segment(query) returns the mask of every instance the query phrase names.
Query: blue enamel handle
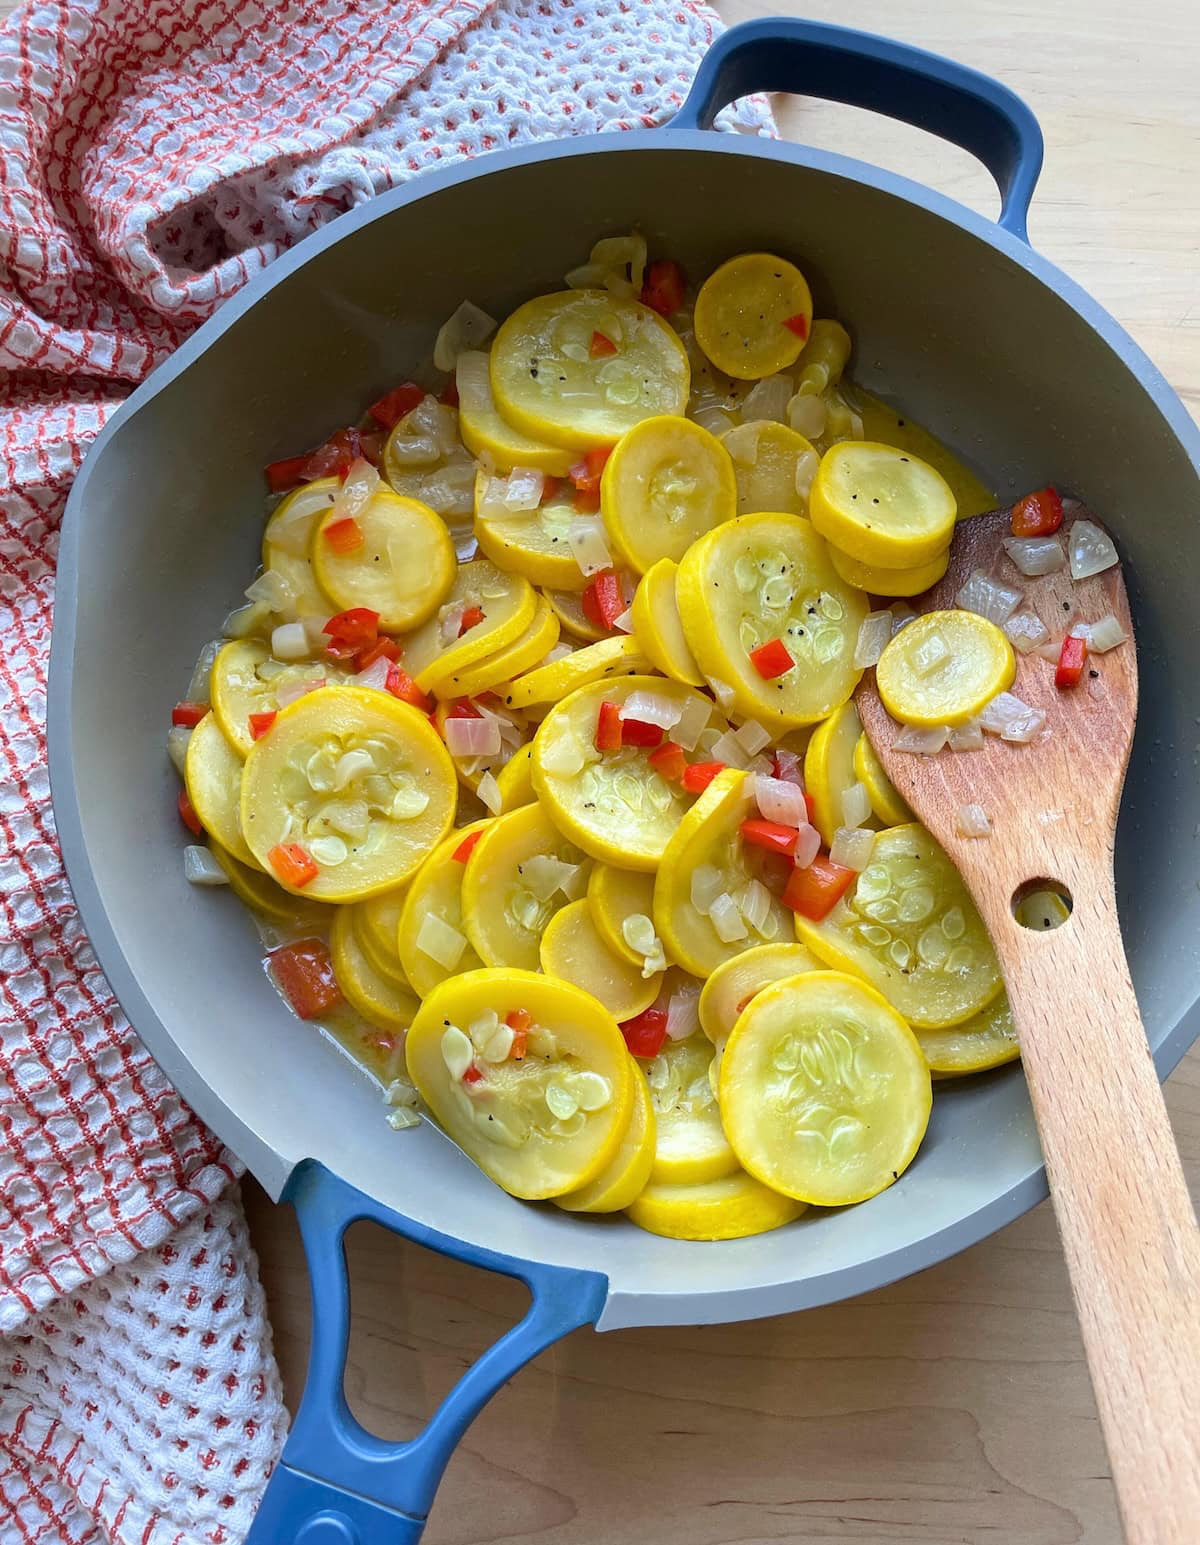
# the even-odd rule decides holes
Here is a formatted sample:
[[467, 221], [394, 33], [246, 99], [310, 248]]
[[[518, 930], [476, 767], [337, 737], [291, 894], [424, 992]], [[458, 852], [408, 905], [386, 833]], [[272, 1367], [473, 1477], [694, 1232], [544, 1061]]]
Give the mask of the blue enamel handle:
[[689, 95], [670, 127], [708, 129], [719, 111], [737, 98], [764, 90], [811, 96], [873, 110], [931, 132], [968, 150], [986, 166], [1001, 192], [1000, 226], [1027, 242], [1026, 220], [1043, 159], [1042, 131], [1028, 106], [1011, 90], [986, 75], [910, 45], [838, 26], [793, 18], [765, 18], [738, 25], [719, 37], [704, 56]]
[[[527, 1262], [466, 1244], [395, 1213], [351, 1187], [315, 1161], [307, 1161], [295, 1170], [284, 1196], [296, 1207], [309, 1269], [313, 1309], [310, 1361], [303, 1398], [280, 1462], [270, 1482], [246, 1545], [409, 1545], [419, 1539], [446, 1463], [463, 1433], [490, 1397], [531, 1359], [569, 1331], [597, 1320], [605, 1301], [608, 1280], [600, 1274]], [[460, 1260], [519, 1279], [531, 1290], [532, 1302], [527, 1315], [473, 1365], [451, 1391], [421, 1434], [407, 1443], [386, 1443], [366, 1431], [349, 1411], [343, 1386], [350, 1308], [343, 1237], [350, 1223], [369, 1218], [413, 1241]]]

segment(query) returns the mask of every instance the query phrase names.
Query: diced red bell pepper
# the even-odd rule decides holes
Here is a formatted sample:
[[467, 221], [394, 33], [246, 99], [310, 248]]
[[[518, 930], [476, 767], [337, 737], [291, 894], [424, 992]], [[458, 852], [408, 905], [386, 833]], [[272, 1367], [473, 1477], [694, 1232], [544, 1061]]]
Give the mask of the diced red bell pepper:
[[1067, 636], [1063, 641], [1055, 674], [1055, 684], [1060, 690], [1078, 685], [1082, 675], [1087, 654], [1086, 641], [1081, 637]]
[[323, 529], [322, 537], [334, 553], [345, 556], [363, 546], [365, 537], [361, 527], [353, 517], [346, 517], [330, 524]]
[[809, 320], [803, 313], [798, 313], [784, 320], [784, 326], [802, 340], [807, 339], [809, 331]]
[[458, 408], [460, 399], [456, 379], [452, 377], [443, 388], [438, 399], [443, 405]]
[[856, 871], [836, 864], [826, 857], [818, 856], [807, 868], [793, 868], [782, 897], [784, 905], [812, 921], [819, 921], [827, 915], [858, 877]]
[[447, 712], [446, 718], [469, 719], [481, 719], [483, 716], [481, 712], [470, 699], [464, 698], [454, 702]]
[[458, 636], [461, 636], [484, 620], [485, 613], [479, 605], [471, 605], [464, 609], [460, 623]]
[[469, 1085], [474, 1085], [482, 1081], [484, 1077], [483, 1071], [474, 1063], [470, 1063], [464, 1072], [462, 1081]]
[[364, 671], [382, 658], [394, 663], [401, 658], [400, 646], [392, 639], [385, 636], [381, 636], [372, 643], [358, 650], [355, 655], [355, 666], [358, 671]]
[[275, 845], [268, 853], [268, 861], [277, 878], [284, 884], [301, 889], [319, 876], [319, 868], [305, 848], [299, 844], [289, 843]]
[[171, 720], [172, 726], [180, 726], [194, 729], [209, 711], [209, 704], [185, 700], [177, 703], [172, 710]]
[[590, 343], [590, 356], [594, 358], [609, 357], [617, 353], [617, 345], [608, 337], [600, 331], [593, 331]]
[[677, 743], [666, 739], [659, 748], [652, 752], [648, 759], [649, 765], [666, 780], [673, 782], [680, 782], [687, 766], [684, 749]]
[[277, 709], [249, 714], [248, 720], [251, 736], [256, 741], [266, 734], [272, 727], [277, 717]]
[[529, 1011], [522, 1009], [516, 1009], [509, 1012], [506, 1016], [506, 1024], [515, 1031], [528, 1031], [532, 1023], [532, 1016]]
[[280, 989], [298, 1016], [306, 1020], [330, 1011], [342, 998], [327, 947], [318, 938], [305, 938], [271, 952], [268, 958], [271, 972]]
[[325, 624], [322, 631], [337, 645], [347, 647], [354, 652], [366, 645], [374, 644], [378, 636], [379, 613], [368, 608], [359, 607], [346, 610], [331, 617]]
[[365, 459], [373, 465], [377, 464], [382, 450], [383, 436], [369, 432], [363, 433], [353, 426], [338, 431], [306, 458], [302, 472], [302, 481], [310, 481], [334, 475], [344, 480], [355, 459]]
[[612, 570], [598, 573], [581, 594], [581, 605], [585, 614], [594, 625], [607, 631], [612, 631], [617, 618], [625, 611], [626, 605], [617, 574]]
[[431, 700], [419, 687], [413, 678], [400, 665], [392, 663], [389, 668], [385, 684], [386, 690], [395, 697], [422, 711], [428, 711]]
[[664, 317], [670, 317], [682, 307], [686, 292], [686, 283], [683, 271], [678, 263], [669, 259], [660, 259], [650, 264], [646, 272], [640, 298], [643, 304], [654, 310]]
[[682, 775], [682, 785], [685, 791], [698, 794], [703, 792], [720, 772], [724, 770], [727, 764], [719, 761], [692, 764], [685, 769]]
[[514, 1060], [523, 1060], [527, 1052], [528, 1046], [528, 1031], [524, 1029], [518, 1029], [514, 1028], [512, 1041], [508, 1055]]
[[389, 431], [421, 402], [425, 395], [424, 389], [414, 382], [405, 382], [398, 386], [370, 406], [369, 413], [383, 428]]
[[309, 453], [279, 460], [268, 465], [264, 470], [270, 492], [275, 493], [287, 492], [299, 486], [305, 479], [304, 470], [310, 458]]
[[761, 818], [751, 818], [743, 821], [740, 826], [741, 836], [745, 842], [769, 852], [791, 857], [794, 853], [799, 834], [797, 828]]
[[656, 747], [661, 745], [665, 734], [662, 727], [653, 723], [632, 718], [626, 718], [621, 721], [622, 744], [626, 746], [643, 747]]
[[543, 480], [543, 486], [540, 501], [540, 505], [546, 505], [556, 498], [564, 481], [562, 477], [545, 474]]
[[479, 830], [468, 835], [455, 850], [452, 856], [453, 860], [465, 864], [483, 833]]
[[574, 505], [579, 512], [594, 511], [600, 509], [600, 486], [604, 467], [614, 447], [597, 447], [587, 451], [582, 459], [571, 467], [568, 474], [576, 491]]
[[1023, 497], [1012, 507], [1011, 528], [1014, 536], [1022, 537], [1043, 536], [1053, 534], [1062, 526], [1064, 512], [1061, 498], [1052, 485]]
[[638, 1016], [621, 1024], [620, 1028], [630, 1053], [638, 1058], [649, 1059], [658, 1055], [666, 1039], [667, 1031], [667, 1010], [651, 1007]]
[[577, 487], [572, 500], [572, 507], [578, 514], [588, 514], [597, 513], [601, 507], [601, 498], [598, 482], [594, 487]]
[[196, 836], [202, 836], [204, 829], [191, 803], [187, 790], [181, 788], [178, 795], [177, 806], [180, 818], [184, 825]]
[[600, 702], [595, 740], [596, 749], [603, 751], [619, 750], [623, 741], [623, 727], [620, 715], [620, 709], [617, 703], [608, 700]]
[[509, 1012], [506, 1016], [505, 1023], [513, 1032], [513, 1041], [508, 1055], [514, 1060], [523, 1060], [527, 1051], [529, 1030], [532, 1024], [532, 1015], [524, 1009], [518, 1009]]
[[750, 652], [749, 658], [758, 674], [765, 680], [775, 679], [791, 670], [795, 663], [781, 639], [773, 639]]

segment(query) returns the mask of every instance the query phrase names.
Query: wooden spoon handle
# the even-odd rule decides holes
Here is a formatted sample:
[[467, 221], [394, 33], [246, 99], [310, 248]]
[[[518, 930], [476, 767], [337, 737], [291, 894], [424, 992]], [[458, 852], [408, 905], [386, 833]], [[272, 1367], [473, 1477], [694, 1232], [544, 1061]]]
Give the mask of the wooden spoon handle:
[[[1195, 1545], [1200, 1529], [1200, 1235], [1128, 971], [1117, 918], [1111, 866], [1096, 859], [1098, 873], [1073, 875], [1074, 912], [1060, 928], [1041, 934], [1019, 926], [1006, 905], [1001, 915], [987, 917], [1006, 980], [1127, 1538], [1134, 1545]], [[989, 886], [988, 911], [1000, 913], [996, 889]]]

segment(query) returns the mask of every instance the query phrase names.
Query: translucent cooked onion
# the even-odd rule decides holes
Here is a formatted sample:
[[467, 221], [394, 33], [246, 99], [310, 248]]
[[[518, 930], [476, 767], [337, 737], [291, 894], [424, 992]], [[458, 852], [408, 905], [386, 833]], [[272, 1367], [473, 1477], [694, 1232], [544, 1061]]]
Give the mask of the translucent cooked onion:
[[272, 655], [281, 660], [296, 661], [308, 658], [311, 650], [307, 632], [302, 622], [288, 622], [275, 627], [271, 633], [270, 646]]
[[508, 474], [503, 501], [510, 511], [534, 510], [539, 506], [543, 494], [545, 478], [539, 469], [516, 467]]
[[501, 749], [501, 737], [499, 723], [491, 718], [450, 717], [446, 719], [444, 729], [445, 743], [452, 757], [489, 757], [498, 755]]
[[733, 688], [723, 681], [714, 677], [708, 677], [707, 679], [718, 704], [727, 711], [733, 703], [735, 695]]
[[819, 831], [812, 825], [805, 823], [800, 826], [793, 856], [794, 866], [801, 869], [808, 868], [813, 862], [821, 849], [821, 839]]
[[679, 988], [672, 995], [668, 1003], [666, 1028], [668, 1037], [673, 1041], [685, 1040], [699, 1028], [698, 1004], [701, 987], [697, 984]]
[[763, 819], [798, 828], [807, 822], [807, 809], [804, 793], [801, 787], [789, 780], [756, 775], [754, 789], [757, 808]]
[[1013, 693], [1002, 692], [989, 702], [979, 716], [979, 723], [986, 732], [998, 735], [1004, 740], [1016, 743], [1029, 743], [1045, 725], [1045, 713], [1027, 704]]
[[1054, 536], [1024, 538], [1010, 537], [1004, 539], [1003, 545], [1011, 560], [1021, 573], [1029, 578], [1056, 573], [1067, 565], [1067, 557], [1060, 541]]
[[853, 829], [863, 826], [871, 817], [872, 812], [868, 791], [863, 783], [856, 781], [842, 791], [841, 799], [842, 819], [844, 828]]
[[429, 467], [436, 463], [442, 456], [441, 448], [433, 434], [421, 434], [417, 435], [397, 435], [392, 438], [388, 453], [390, 459], [400, 466], [407, 467]]
[[927, 727], [904, 726], [893, 742], [893, 749], [902, 752], [930, 756], [938, 754], [947, 744], [950, 732], [948, 726]]
[[870, 612], [860, 626], [853, 659], [854, 668], [861, 669], [876, 665], [892, 636], [893, 618], [889, 610]]
[[433, 911], [426, 911], [421, 923], [416, 940], [416, 948], [449, 971], [455, 970], [467, 944], [466, 937]]
[[1018, 612], [1006, 620], [1002, 629], [1017, 652], [1024, 654], [1032, 652], [1049, 639], [1049, 631], [1037, 616], [1029, 612]]
[[551, 854], [536, 854], [522, 863], [519, 870], [522, 882], [539, 901], [549, 900], [557, 890], [566, 893], [566, 888], [577, 875], [579, 866], [570, 864]]
[[869, 865], [876, 835], [868, 829], [839, 827], [835, 832], [830, 849], [830, 858], [833, 863], [860, 872]]
[[573, 732], [565, 725], [559, 725], [553, 739], [547, 739], [542, 750], [541, 759], [544, 770], [554, 776], [571, 777], [582, 770], [586, 759], [583, 749]]
[[787, 375], [777, 374], [761, 378], [752, 386], [742, 402], [742, 410], [745, 421], [753, 420], [786, 423], [788, 404], [793, 395], [793, 383]]
[[198, 656], [191, 675], [186, 694], [186, 701], [193, 702], [208, 703], [210, 699], [210, 689], [212, 668], [216, 655], [222, 644], [223, 640], [214, 640], [204, 645]]
[[892, 637], [896, 635], [907, 625], [916, 620], [917, 613], [903, 601], [897, 601], [889, 608], [892, 618]]
[[244, 594], [250, 602], [262, 602], [271, 612], [282, 613], [294, 604], [295, 597], [291, 586], [284, 576], [275, 569], [267, 568], [246, 588]]
[[984, 745], [984, 732], [978, 720], [972, 719], [965, 724], [951, 728], [949, 734], [949, 748], [953, 751], [960, 752], [982, 750]]
[[490, 386], [489, 359], [485, 351], [465, 350], [458, 355], [455, 368], [455, 379], [461, 408], [471, 412], [481, 413], [488, 410], [493, 406]]
[[1057, 665], [1061, 652], [1061, 641], [1048, 640], [1034, 648], [1033, 653]]
[[754, 467], [757, 462], [759, 440], [763, 426], [761, 421], [744, 422], [724, 435], [722, 442], [734, 462], [745, 467]]
[[760, 933], [771, 911], [771, 892], [757, 879], [750, 879], [735, 895], [734, 900], [743, 919], [750, 929]]
[[1002, 625], [1022, 601], [1022, 592], [996, 581], [977, 569], [973, 571], [955, 598], [956, 606], [977, 613], [998, 626]]
[[724, 890], [724, 876], [721, 870], [711, 865], [699, 865], [692, 873], [690, 889], [690, 901], [695, 910], [703, 915], [707, 915], [713, 902]]
[[802, 769], [803, 757], [783, 747], [776, 747], [773, 756], [773, 771], [772, 776], [781, 781], [791, 783], [802, 789], [804, 788]]
[[711, 746], [711, 760], [716, 760], [736, 768], [745, 768], [748, 759], [740, 743], [732, 731], [724, 731]]
[[333, 503], [333, 496], [327, 493], [317, 497], [306, 491], [288, 509], [277, 512], [270, 525], [269, 539], [272, 546], [294, 557], [306, 558], [309, 550], [313, 524]]
[[1116, 549], [1106, 532], [1092, 522], [1085, 520], [1076, 520], [1068, 535], [1069, 560], [1072, 578], [1077, 581], [1090, 577], [1116, 565], [1118, 561]]
[[956, 832], [964, 838], [981, 838], [990, 836], [992, 829], [990, 819], [984, 807], [973, 803], [960, 806], [956, 812]]
[[180, 777], [184, 776], [187, 747], [192, 731], [188, 726], [172, 726], [167, 733], [167, 750], [169, 759]]
[[188, 883], [201, 886], [212, 886], [229, 884], [228, 876], [207, 847], [196, 845], [189, 845], [184, 848], [184, 874]]
[[448, 372], [454, 370], [459, 356], [464, 351], [474, 349], [490, 337], [497, 325], [492, 318], [469, 300], [465, 300], [442, 326], [437, 335], [433, 353], [435, 368]]
[[803, 499], [808, 499], [820, 462], [819, 457], [815, 451], [806, 450], [797, 457], [794, 473], [794, 485], [796, 493]]
[[271, 608], [262, 602], [252, 602], [234, 609], [227, 615], [222, 625], [222, 633], [224, 637], [232, 639], [244, 638], [260, 631], [269, 617]]
[[360, 457], [354, 460], [337, 494], [330, 516], [335, 520], [357, 517], [364, 510], [371, 499], [384, 485], [374, 465]]
[[702, 734], [708, 725], [712, 712], [711, 705], [703, 698], [697, 695], [689, 695], [682, 704], [680, 715], [672, 730], [672, 738], [687, 751], [694, 750]]
[[721, 942], [726, 943], [733, 943], [746, 938], [748, 934], [747, 927], [733, 898], [727, 891], [723, 891], [711, 901], [708, 911], [708, 915]]
[[668, 732], [678, 724], [683, 710], [678, 702], [651, 692], [637, 690], [629, 694], [619, 711], [621, 720], [634, 720], [654, 724]]
[[827, 419], [827, 410], [823, 399], [816, 394], [800, 391], [789, 400], [786, 410], [788, 424], [795, 431], [810, 440], [818, 439], [825, 433]]
[[[276, 690], [276, 700], [280, 709], [285, 708], [303, 696], [326, 685], [326, 677], [321, 676], [286, 682]], [[370, 673], [360, 673], [355, 684], [368, 685], [362, 678]]]
[[1096, 622], [1089, 625], [1087, 639], [1089, 653], [1103, 653], [1116, 647], [1126, 641], [1127, 635], [1119, 621], [1110, 613]]
[[567, 532], [568, 543], [581, 572], [587, 577], [612, 568], [613, 560], [606, 541], [603, 524], [598, 518], [577, 516], [572, 519]]
[[697, 424], [719, 438], [724, 436], [734, 428], [734, 419], [724, 408], [714, 405], [697, 408], [691, 415]]
[[772, 733], [754, 720], [746, 720], [735, 732], [736, 738], [748, 755], [755, 756], [771, 743]]
[[462, 621], [466, 608], [466, 602], [459, 601], [444, 606], [438, 611], [440, 643], [448, 645], [459, 637]]
[[503, 798], [497, 782], [491, 772], [486, 772], [480, 780], [476, 790], [478, 797], [492, 815], [498, 814], [503, 804]]
[[326, 646], [330, 641], [330, 637], [323, 631], [330, 618], [307, 616], [300, 619], [301, 623], [305, 630], [310, 648], [310, 654], [323, 653]]

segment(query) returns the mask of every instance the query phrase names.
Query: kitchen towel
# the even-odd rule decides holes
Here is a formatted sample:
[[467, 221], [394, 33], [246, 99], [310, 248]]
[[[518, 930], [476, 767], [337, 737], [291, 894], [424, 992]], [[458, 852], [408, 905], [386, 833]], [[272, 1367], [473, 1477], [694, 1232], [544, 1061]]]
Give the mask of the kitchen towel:
[[[0, 35], [0, 1542], [230, 1545], [245, 1535], [287, 1423], [261, 1290], [236, 1191], [239, 1165], [173, 1092], [121, 1015], [83, 936], [56, 846], [47, 779], [44, 719], [58, 529], [68, 487], [91, 440], [129, 391], [197, 325], [278, 253], [373, 194], [456, 159], [557, 135], [657, 125], [675, 110], [718, 23], [697, 0], [284, 0], [27, 0]], [[769, 132], [764, 104], [749, 101], [724, 117], [723, 126]]]

